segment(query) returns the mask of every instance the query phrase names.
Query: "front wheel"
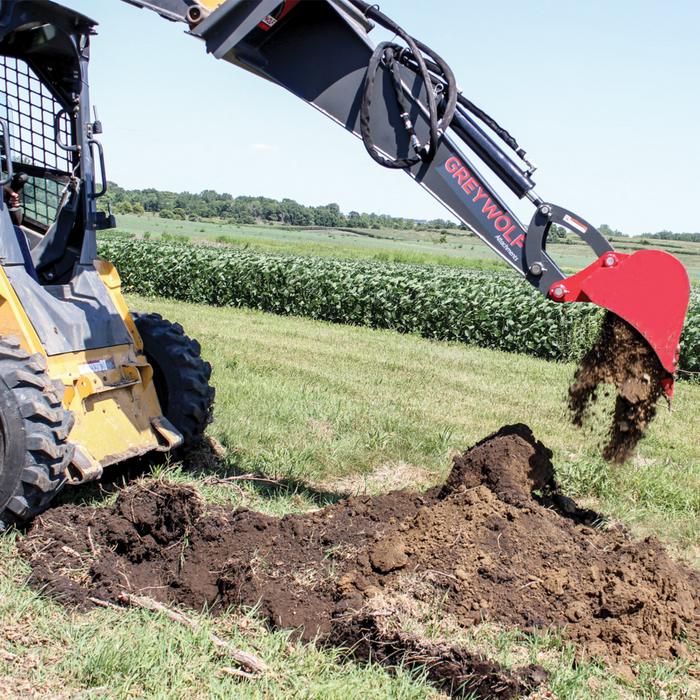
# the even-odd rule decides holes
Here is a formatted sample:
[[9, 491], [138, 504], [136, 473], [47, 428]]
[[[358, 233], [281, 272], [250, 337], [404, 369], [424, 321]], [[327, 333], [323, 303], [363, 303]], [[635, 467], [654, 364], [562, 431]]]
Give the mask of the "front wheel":
[[62, 408], [62, 399], [65, 388], [61, 380], [51, 380], [46, 370], [46, 358], [40, 354], [31, 355], [20, 346], [20, 340], [15, 336], [0, 338], [0, 531], [13, 524], [24, 524], [49, 507], [50, 502], [67, 481], [68, 467], [73, 458], [75, 446], [66, 442], [75, 420], [73, 412]]
[[153, 369], [153, 380], [163, 414], [184, 437], [183, 449], [187, 451], [201, 442], [206, 427], [212, 421], [215, 389], [209, 385], [211, 365], [200, 358], [201, 348], [197, 341], [188, 337], [179, 323], [172, 323], [158, 314], [132, 311], [132, 317], [143, 342], [145, 356]]

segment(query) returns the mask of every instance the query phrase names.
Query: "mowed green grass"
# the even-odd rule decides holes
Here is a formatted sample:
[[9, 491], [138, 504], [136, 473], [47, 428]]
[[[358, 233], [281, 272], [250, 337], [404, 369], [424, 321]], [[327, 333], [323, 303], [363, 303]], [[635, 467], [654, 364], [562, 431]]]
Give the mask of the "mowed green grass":
[[[253, 483], [239, 482], [243, 489], [201, 486], [206, 499], [241, 504], [273, 514], [312, 509], [352, 491], [374, 493], [402, 486], [423, 488], [445, 478], [453, 455], [507, 423], [525, 422], [552, 451], [558, 474], [567, 494], [630, 525], [635, 535], [655, 534], [663, 539], [674, 554], [699, 567], [700, 472], [700, 386], [678, 384], [673, 414], [662, 409], [633, 461], [614, 469], [600, 460], [598, 443], [605, 427], [599, 422], [583, 433], [569, 424], [565, 403], [574, 368], [525, 357], [378, 331], [233, 309], [222, 309], [129, 297], [130, 307], [162, 313], [201, 341], [203, 356], [212, 363], [217, 396], [215, 420], [208, 433], [225, 447], [225, 460], [218, 473], [259, 471], [288, 485], [273, 495]], [[29, 572], [13, 551], [12, 536], [0, 539], [0, 621], [0, 697], [70, 698], [83, 691], [86, 698], [301, 698], [305, 699], [388, 698], [445, 698], [418, 677], [349, 662], [341, 652], [293, 644], [287, 632], [269, 632], [252, 614], [235, 611], [218, 619], [197, 615], [204, 628], [196, 633], [157, 615], [136, 610], [73, 612], [40, 597], [24, 585]], [[546, 687], [558, 699], [625, 700], [632, 698], [698, 698], [700, 693], [698, 661], [634, 664], [636, 676], [595, 664], [574, 664], [574, 650], [555, 635], [522, 635], [490, 625], [471, 630], [462, 641], [509, 665], [540, 662], [553, 674]], [[222, 670], [235, 664], [214, 649], [204, 634], [209, 628], [232, 643], [264, 658], [273, 670], [257, 681], [240, 681]], [[114, 498], [94, 487], [67, 491], [62, 499], [99, 506]], [[191, 472], [172, 464], [169, 478], [200, 483], [206, 472]], [[439, 635], [441, 615], [438, 600], [428, 623]]]
[[[385, 488], [377, 472], [390, 479], [393, 467], [431, 484], [444, 479], [451, 467], [451, 457], [506, 424], [525, 422], [554, 453], [553, 462], [569, 493], [584, 498], [643, 533], [655, 530], [677, 551], [700, 565], [700, 386], [678, 382], [671, 413], [663, 402], [634, 460], [614, 468], [600, 458], [600, 445], [608, 426], [599, 407], [586, 431], [570, 425], [566, 400], [575, 367], [502, 352], [426, 340], [419, 337], [273, 315], [249, 310], [218, 309], [158, 300], [154, 306], [163, 315], [179, 322], [200, 341], [213, 367], [212, 381], [217, 389], [217, 417], [209, 432], [228, 449], [233, 467], [325, 485], [330, 492], [344, 486], [377, 491]], [[134, 298], [130, 302], [140, 308], [154, 307], [148, 301]]]
[[[230, 244], [251, 247], [264, 251], [327, 257], [371, 259], [396, 262], [474, 267], [485, 269], [505, 269], [510, 266], [473, 234], [468, 236], [458, 231], [442, 236], [438, 231], [358, 230], [358, 234], [323, 228], [299, 229], [274, 225], [231, 225], [224, 223], [167, 220], [151, 215], [118, 215], [118, 229], [140, 235], [149, 232], [155, 237], [164, 233], [188, 235], [194, 241], [213, 241], [220, 236], [227, 236]], [[650, 248], [665, 250], [677, 256], [687, 269], [691, 280], [700, 282], [700, 243], [648, 239], [649, 244], [641, 244], [641, 238], [631, 239], [615, 237], [613, 247], [624, 254]], [[558, 243], [548, 246], [548, 251], [567, 274], [581, 270], [596, 259], [594, 253], [583, 241], [572, 235], [567, 244]]]

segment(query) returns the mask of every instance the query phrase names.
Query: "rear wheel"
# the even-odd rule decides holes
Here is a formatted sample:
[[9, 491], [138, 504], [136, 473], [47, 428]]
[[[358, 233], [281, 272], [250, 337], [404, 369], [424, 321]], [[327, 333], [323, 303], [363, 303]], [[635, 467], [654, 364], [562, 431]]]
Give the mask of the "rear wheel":
[[184, 440], [183, 450], [189, 450], [200, 442], [206, 427], [212, 420], [215, 391], [209, 384], [211, 365], [200, 358], [201, 348], [197, 341], [188, 337], [179, 323], [172, 323], [158, 314], [131, 311], [132, 316], [144, 346], [144, 353], [154, 372], [153, 379], [156, 391], [164, 416], [182, 433]]
[[67, 480], [67, 468], [73, 458], [75, 447], [66, 441], [74, 422], [73, 413], [60, 407], [65, 385], [59, 380], [52, 381], [46, 371], [46, 358], [40, 354], [31, 355], [20, 347], [20, 341], [15, 335], [0, 339], [0, 531], [12, 524], [22, 524], [44, 511]]

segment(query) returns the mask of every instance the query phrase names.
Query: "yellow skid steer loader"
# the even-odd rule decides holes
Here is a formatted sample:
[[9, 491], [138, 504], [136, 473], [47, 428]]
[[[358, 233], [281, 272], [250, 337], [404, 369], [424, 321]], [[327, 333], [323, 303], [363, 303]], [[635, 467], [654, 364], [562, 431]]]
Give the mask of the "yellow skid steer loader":
[[2, 195], [0, 213], [0, 529], [26, 521], [45, 509], [61, 487], [99, 478], [104, 468], [149, 452], [187, 449], [198, 442], [212, 415], [214, 389], [209, 386], [211, 366], [200, 358], [200, 344], [184, 335], [182, 327], [153, 314], [130, 313], [120, 291], [120, 279], [114, 267], [97, 256], [96, 231], [114, 227], [114, 217], [97, 211], [96, 204], [107, 188], [99, 121], [91, 117], [88, 87], [89, 45], [94, 23], [82, 15], [46, 0], [5, 0], [0, 3], [0, 145]]
[[[100, 143], [101, 123], [91, 116], [87, 80], [90, 38], [96, 23], [49, 0], [0, 0], [0, 151], [3, 197], [0, 206], [0, 526], [23, 521], [41, 511], [64, 484], [98, 478], [104, 467], [153, 450], [169, 450], [196, 443], [210, 419], [214, 392], [208, 385], [211, 367], [200, 359], [200, 345], [186, 337], [181, 328], [153, 315], [130, 314], [122, 297], [117, 270], [97, 256], [96, 231], [114, 226], [113, 217], [97, 211], [96, 200], [106, 193], [105, 165]], [[367, 0], [124, 0], [187, 26], [191, 35], [203, 41], [209, 53], [286, 88], [361, 139], [369, 155], [382, 167], [404, 170], [544, 296], [556, 303], [593, 302], [624, 320], [643, 336], [656, 356], [660, 383], [670, 403], [690, 289], [687, 273], [678, 259], [663, 251], [617, 252], [601, 232], [576, 213], [541, 198], [535, 190], [534, 165], [512, 135], [459, 91], [453, 71], [438, 54], [415, 39]], [[581, 237], [598, 258], [585, 269], [569, 277], [547, 251], [548, 234], [556, 224]], [[535, 207], [529, 225], [522, 223], [477, 167], [476, 158], [520, 199]], [[376, 23], [399, 39], [374, 45], [368, 35]]]

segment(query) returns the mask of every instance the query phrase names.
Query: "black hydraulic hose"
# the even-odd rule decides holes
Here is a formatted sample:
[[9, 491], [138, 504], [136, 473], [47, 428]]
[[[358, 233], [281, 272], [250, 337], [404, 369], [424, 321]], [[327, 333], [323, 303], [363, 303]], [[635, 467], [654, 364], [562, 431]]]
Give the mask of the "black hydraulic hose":
[[[521, 158], [526, 156], [525, 150], [521, 148], [513, 136], [490, 116], [457, 91], [455, 82], [453, 91], [448, 81], [448, 92], [450, 96], [454, 93], [459, 103], [480, 120], [489, 128]], [[441, 79], [440, 73], [446, 74], [445, 67], [451, 76], [453, 72], [442, 59], [434, 63], [423, 58], [408, 41], [412, 53], [402, 51], [399, 61], [414, 72], [420, 73], [423, 78], [428, 94], [430, 95], [425, 75], [421, 67], [421, 63], [436, 76]], [[377, 5], [371, 5], [363, 0], [350, 0], [365, 16], [376, 21], [382, 26], [396, 33], [407, 41], [408, 35], [389, 18], [379, 11]], [[437, 55], [420, 42], [413, 40], [422, 51], [433, 58]], [[444, 112], [450, 117], [446, 121], [443, 115], [444, 132], [451, 122], [454, 111], [454, 107], [451, 112]], [[431, 142], [433, 137], [431, 128]]]
[[[456, 80], [451, 70], [445, 61], [429, 48], [409, 35], [375, 7], [358, 0], [351, 0], [366, 16], [398, 35], [407, 43], [417, 66], [427, 94], [430, 129], [430, 140], [425, 146], [420, 144], [408, 114], [408, 104], [404, 95], [397, 58], [406, 51], [403, 47], [389, 42], [384, 42], [377, 47], [372, 55], [365, 77], [360, 115], [361, 134], [367, 150], [374, 160], [385, 167], [402, 169], [411, 167], [419, 162], [431, 163], [436, 154], [440, 137], [449, 126], [456, 108], [458, 94]], [[390, 73], [397, 100], [402, 111], [401, 115], [416, 155], [406, 158], [389, 159], [381, 154], [372, 140], [370, 126], [370, 109], [373, 90], [377, 72], [383, 60]], [[422, 53], [431, 57], [447, 86], [447, 94], [445, 108], [440, 119], [438, 112], [438, 105], [433, 89], [433, 79]]]
[[491, 117], [465, 97], [461, 93], [458, 97], [459, 103], [483, 122], [497, 135], [514, 151], [519, 155], [526, 153], [518, 144], [514, 137], [508, 131], [503, 128]]
[[[397, 46], [386, 42], [377, 46], [371, 57], [364, 82], [360, 116], [361, 135], [367, 151], [374, 160], [384, 167], [398, 169], [409, 168], [421, 161], [420, 146], [410, 121], [406, 119], [407, 108], [400, 82], [397, 90], [397, 65], [394, 59], [394, 51]], [[416, 155], [406, 158], [389, 159], [383, 156], [377, 149], [371, 136], [370, 125], [370, 109], [375, 78], [382, 60], [385, 60], [391, 75], [397, 99], [399, 103], [406, 128], [411, 138]]]
[[[458, 92], [458, 103], [479, 119], [521, 157], [527, 153], [519, 145], [514, 137], [505, 129], [498, 124], [493, 118], [478, 107], [462, 94]], [[416, 62], [412, 60], [412, 56], [407, 52], [401, 56], [401, 63], [414, 72], [417, 72], [418, 68]], [[439, 66], [429, 61], [425, 61], [428, 67], [434, 75], [434, 81], [442, 84], [440, 78], [435, 75], [439, 70]]]

